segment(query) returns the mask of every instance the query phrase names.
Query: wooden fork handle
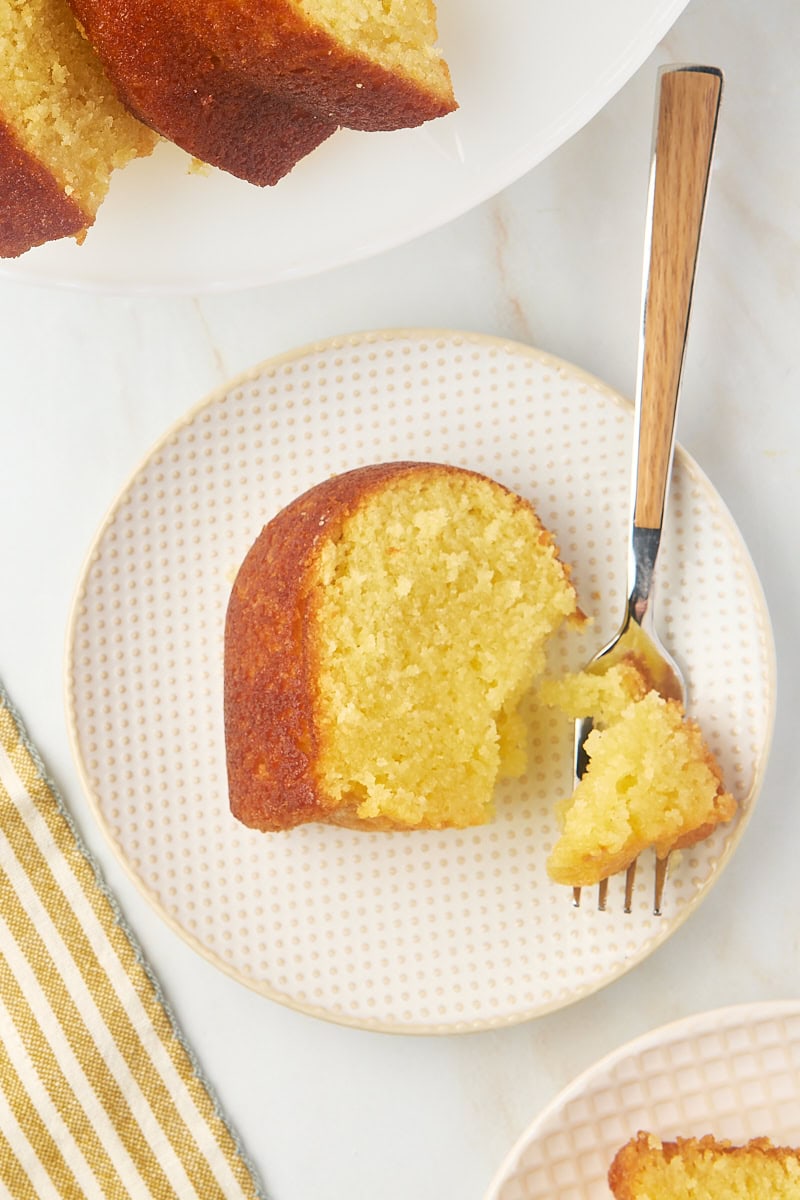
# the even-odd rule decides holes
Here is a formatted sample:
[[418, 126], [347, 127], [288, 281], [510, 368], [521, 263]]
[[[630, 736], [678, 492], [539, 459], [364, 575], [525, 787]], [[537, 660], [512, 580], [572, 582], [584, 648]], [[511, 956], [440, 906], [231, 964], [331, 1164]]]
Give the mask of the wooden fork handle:
[[660, 72], [650, 184], [642, 320], [637, 393], [637, 451], [633, 522], [638, 528], [661, 529], [674, 445], [675, 424], [697, 256], [722, 89], [722, 74], [718, 69], [699, 66], [666, 67]]

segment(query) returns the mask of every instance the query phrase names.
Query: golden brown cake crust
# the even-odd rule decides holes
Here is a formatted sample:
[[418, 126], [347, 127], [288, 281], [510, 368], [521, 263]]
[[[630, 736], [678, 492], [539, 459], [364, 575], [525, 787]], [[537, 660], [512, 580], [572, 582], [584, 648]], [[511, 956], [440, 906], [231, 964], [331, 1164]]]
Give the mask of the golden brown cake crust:
[[105, 0], [69, 0], [73, 10], [124, 103], [137, 118], [197, 158], [259, 186], [274, 184], [337, 129], [336, 123], [317, 111], [306, 111], [272, 93], [234, 64], [226, 65], [210, 44], [208, 34], [201, 35], [194, 27], [190, 11], [183, 15], [177, 6], [159, 0], [141, 0], [135, 5]]
[[81, 240], [94, 219], [82, 210], [75, 200], [69, 197], [43, 164], [23, 147], [10, 127], [0, 120], [0, 257], [16, 257], [33, 247], [54, 239], [71, 236]]
[[288, 505], [265, 526], [240, 567], [228, 605], [225, 634], [224, 712], [230, 803], [233, 814], [246, 825], [266, 831], [287, 829], [309, 820], [379, 829], [392, 828], [389, 823], [356, 821], [354, 811], [326, 809], [315, 782], [314, 768], [320, 749], [313, 719], [317, 665], [309, 618], [316, 600], [308, 578], [321, 546], [336, 535], [349, 515], [390, 480], [416, 473], [466, 474], [463, 470], [437, 464], [398, 462], [362, 467], [320, 483]]
[[303, 106], [325, 113], [347, 128], [376, 131], [412, 127], [455, 110], [457, 106], [451, 90], [448, 95], [435, 95], [399, 72], [391, 71], [348, 49], [304, 17], [293, 0], [211, 0], [199, 0], [193, 8], [207, 26], [214, 28], [219, 55], [243, 64], [265, 86]]
[[[338, 125], [364, 130], [387, 130], [415, 126], [451, 111], [457, 106], [452, 94], [437, 96], [398, 72], [390, 71], [351, 51], [303, 18], [291, 0], [187, 0], [181, 3], [145, 0], [133, 5], [124, 0], [69, 0], [121, 94], [136, 114], [168, 137], [184, 146], [195, 122], [194, 138], [200, 138], [207, 121], [221, 123], [226, 108], [239, 109], [237, 95], [248, 88], [265, 92], [327, 127], [329, 132]], [[231, 140], [255, 135], [256, 123], [240, 122], [231, 128]], [[288, 140], [291, 121], [284, 113], [284, 141]], [[198, 94], [208, 110], [199, 114], [195, 102]], [[211, 162], [195, 149], [190, 151]]]

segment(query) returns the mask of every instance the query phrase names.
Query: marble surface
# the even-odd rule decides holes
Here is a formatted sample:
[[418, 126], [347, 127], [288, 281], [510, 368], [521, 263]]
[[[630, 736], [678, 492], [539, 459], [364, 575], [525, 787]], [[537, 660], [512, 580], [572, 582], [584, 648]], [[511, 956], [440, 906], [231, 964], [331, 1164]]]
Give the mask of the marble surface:
[[[800, 493], [800, 417], [796, 330], [800, 321], [800, 171], [796, 150], [800, 95], [796, 66], [800, 12], [790, 0], [755, 7], [744, 0], [693, 0], [649, 61], [595, 119], [548, 160], [491, 201], [430, 235], [379, 257], [311, 279], [225, 296], [127, 298], [0, 284], [3, 376], [0, 449], [1, 675], [165, 988], [175, 1012], [275, 1200], [359, 1197], [480, 1200], [506, 1151], [536, 1113], [580, 1071], [629, 1038], [680, 1016], [730, 1003], [797, 996], [800, 985], [797, 849], [800, 833], [791, 729], [800, 676], [800, 648], [793, 621], [800, 601], [800, 561], [794, 553], [795, 512]], [[696, 914], [643, 964], [590, 999], [526, 1025], [464, 1037], [402, 1038], [342, 1028], [278, 1007], [218, 972], [163, 924], [118, 865], [90, 816], [70, 754], [62, 696], [62, 665], [68, 609], [86, 549], [106, 509], [132, 469], [169, 424], [225, 379], [271, 355], [334, 333], [413, 325], [482, 331], [535, 345], [576, 363], [630, 395], [635, 369], [646, 173], [655, 72], [664, 61], [708, 61], [726, 70], [727, 87], [698, 280], [677, 436], [708, 474], [738, 522], [761, 577], [773, 619], [779, 665], [779, 705], [771, 759], [760, 801], [735, 857]]]

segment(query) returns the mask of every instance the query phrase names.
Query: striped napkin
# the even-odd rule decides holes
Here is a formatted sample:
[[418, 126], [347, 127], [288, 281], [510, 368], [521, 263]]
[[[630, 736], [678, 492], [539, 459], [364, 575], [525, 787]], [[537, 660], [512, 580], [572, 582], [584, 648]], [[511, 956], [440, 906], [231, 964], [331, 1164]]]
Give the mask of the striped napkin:
[[16, 1200], [186, 1198], [209, 1200], [264, 1196], [236, 1138], [199, 1073], [197, 1062], [177, 1029], [154, 978], [77, 835], [70, 818], [0, 684], [0, 1197]]

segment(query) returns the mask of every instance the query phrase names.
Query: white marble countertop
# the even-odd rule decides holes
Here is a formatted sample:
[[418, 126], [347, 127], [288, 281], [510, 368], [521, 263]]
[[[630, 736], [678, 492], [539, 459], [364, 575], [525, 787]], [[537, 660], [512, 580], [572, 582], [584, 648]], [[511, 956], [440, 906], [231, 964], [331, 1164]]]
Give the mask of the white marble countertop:
[[[159, 976], [180, 1022], [275, 1200], [354, 1199], [480, 1200], [505, 1152], [539, 1110], [579, 1072], [628, 1038], [681, 1016], [738, 1001], [788, 998], [800, 993], [798, 853], [800, 824], [791, 718], [800, 680], [800, 643], [794, 631], [800, 593], [794, 512], [800, 499], [800, 415], [796, 331], [800, 324], [800, 167], [797, 152], [800, 94], [796, 65], [800, 12], [792, 1], [694, 0], [648, 62], [594, 120], [549, 159], [493, 200], [412, 244], [318, 277], [230, 295], [124, 298], [0, 283], [3, 358], [0, 562], [1, 676]], [[678, 434], [726, 501], [750, 549], [771, 609], [778, 654], [779, 707], [771, 760], [759, 803], [735, 857], [701, 906], [664, 946], [626, 976], [577, 1005], [518, 1027], [460, 1037], [394, 1037], [339, 1027], [282, 1008], [223, 975], [180, 940], [137, 892], [92, 820], [70, 755], [62, 695], [63, 650], [69, 606], [86, 548], [121, 484], [160, 434], [214, 386], [271, 355], [336, 333], [405, 326], [476, 330], [532, 344], [580, 365], [625, 394], [632, 393], [636, 357], [646, 164], [656, 68], [665, 61], [710, 62], [726, 70], [727, 91], [702, 250]]]

